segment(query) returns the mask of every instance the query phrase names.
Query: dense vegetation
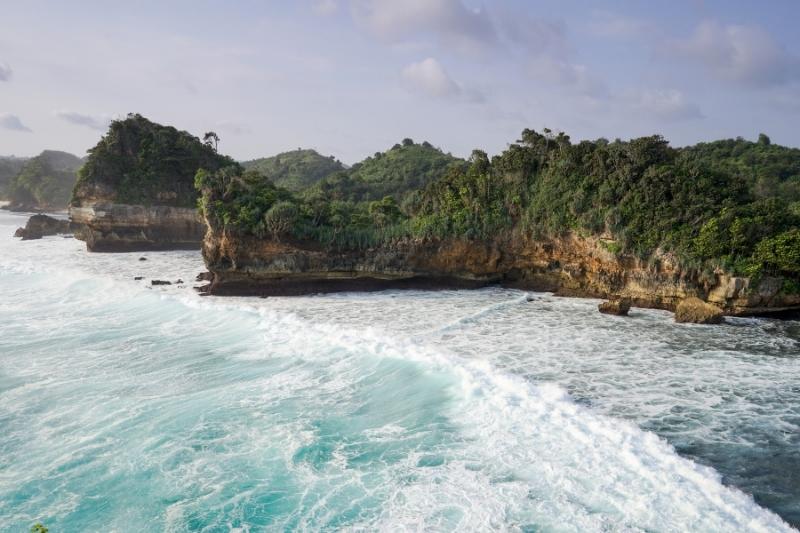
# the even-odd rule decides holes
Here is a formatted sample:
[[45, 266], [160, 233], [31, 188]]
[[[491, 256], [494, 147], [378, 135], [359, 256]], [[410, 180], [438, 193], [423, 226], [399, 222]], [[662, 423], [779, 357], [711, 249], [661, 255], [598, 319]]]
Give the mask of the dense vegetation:
[[26, 160], [24, 158], [0, 156], [0, 199], [7, 199], [7, 187], [12, 178], [14, 178], [21, 170]]
[[326, 157], [313, 150], [307, 149], [296, 149], [298, 150], [283, 153], [270, 157], [243, 162], [242, 166], [247, 170], [253, 170], [258, 172], [269, 179], [276, 185], [295, 192], [305, 189], [336, 172], [345, 170], [344, 165], [332, 156]]
[[58, 151], [46, 150], [37, 156], [25, 161], [20, 170], [8, 183], [5, 190], [5, 197], [15, 206], [33, 209], [61, 209], [66, 207], [69, 201], [71, 192], [77, 180], [77, 172], [83, 161], [79, 158], [71, 154]]
[[[572, 143], [568, 135], [524, 130], [521, 139], [495, 158], [477, 149], [465, 164], [423, 145], [406, 144], [324, 180], [298, 195], [274, 186], [267, 179], [233, 166], [219, 173], [200, 172], [196, 185], [203, 191], [203, 208], [221, 225], [230, 230], [275, 238], [315, 239], [327, 246], [342, 248], [368, 247], [405, 237], [430, 238], [489, 239], [506, 236], [552, 238], [569, 232], [603, 237], [609, 251], [653, 259], [656, 250], [675, 254], [685, 265], [698, 268], [723, 267], [729, 271], [750, 275], [774, 274], [800, 280], [800, 150], [772, 145], [765, 135], [756, 142], [735, 139], [674, 149], [659, 135], [612, 143], [604, 139]], [[394, 168], [395, 162], [408, 163], [409, 158], [391, 154], [397, 150], [417, 154], [437, 152], [436, 164], [429, 160], [415, 168], [435, 169], [429, 174], [416, 174], [405, 167]]]
[[216, 153], [216, 136], [209, 132], [206, 143], [186, 132], [152, 122], [137, 114], [129, 114], [125, 119], [112, 122], [106, 135], [91, 149], [85, 165], [81, 168], [73, 196], [73, 204], [78, 205], [81, 199], [99, 197], [120, 203], [149, 205], [153, 204], [189, 207], [196, 205], [197, 195], [193, 185], [194, 176], [200, 168], [215, 170], [233, 164], [233, 159]]

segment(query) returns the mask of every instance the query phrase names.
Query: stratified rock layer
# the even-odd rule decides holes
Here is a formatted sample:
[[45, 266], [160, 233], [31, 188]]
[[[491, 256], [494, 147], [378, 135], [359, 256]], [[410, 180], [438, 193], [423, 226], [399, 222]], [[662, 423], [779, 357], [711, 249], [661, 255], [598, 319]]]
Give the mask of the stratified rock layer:
[[196, 209], [165, 206], [147, 206], [104, 203], [70, 208], [70, 217], [73, 222], [86, 226], [76, 237], [86, 241], [88, 251], [99, 252], [121, 252], [180, 249], [199, 249], [205, 232], [205, 226]]
[[800, 308], [800, 296], [782, 293], [783, 281], [777, 278], [764, 278], [754, 287], [748, 279], [730, 277], [721, 272], [708, 276], [697, 271], [681, 269], [673, 256], [662, 254], [647, 262], [628, 256], [617, 256], [606, 250], [599, 239], [570, 235], [559, 240], [537, 241], [518, 236], [500, 237], [492, 241], [438, 240], [401, 240], [385, 246], [358, 251], [341, 252], [329, 250], [314, 242], [280, 242], [239, 235], [211, 229], [206, 236], [202, 252], [213, 278], [206, 290], [212, 295], [281, 295], [354, 290], [377, 290], [389, 288], [424, 288], [475, 287], [496, 284], [530, 290], [551, 291], [561, 295], [607, 298], [614, 297], [627, 298], [635, 306], [674, 310], [680, 301], [693, 296], [709, 300], [729, 314], [741, 315], [766, 313]]

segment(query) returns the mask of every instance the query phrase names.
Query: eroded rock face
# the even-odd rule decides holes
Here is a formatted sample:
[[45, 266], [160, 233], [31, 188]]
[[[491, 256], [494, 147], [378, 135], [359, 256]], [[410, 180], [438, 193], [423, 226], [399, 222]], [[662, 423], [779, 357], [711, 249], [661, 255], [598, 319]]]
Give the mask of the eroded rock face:
[[45, 236], [64, 234], [70, 234], [78, 227], [67, 220], [57, 219], [47, 215], [37, 214], [30, 217], [24, 228], [18, 228], [13, 236], [27, 240], [39, 239]]
[[705, 302], [695, 297], [691, 297], [680, 302], [677, 306], [675, 312], [675, 321], [682, 323], [711, 324], [720, 324], [723, 320], [723, 311], [715, 305]]
[[720, 272], [709, 278], [696, 271], [681, 269], [674, 257], [663, 253], [647, 262], [628, 256], [615, 256], [595, 239], [571, 235], [558, 240], [536, 241], [515, 235], [498, 237], [491, 241], [405, 239], [385, 246], [358, 251], [341, 252], [328, 250], [314, 242], [276, 242], [212, 229], [207, 233], [203, 246], [203, 254], [213, 280], [206, 290], [213, 295], [280, 295], [353, 290], [377, 290], [389, 288], [418, 288], [477, 287], [494, 284], [531, 290], [552, 291], [560, 295], [605, 298], [626, 298], [631, 305], [672, 310], [686, 298], [697, 297], [711, 301], [728, 314], [745, 315], [800, 308], [800, 296], [781, 293], [782, 282], [763, 280], [755, 287], [742, 278], [732, 278]]
[[101, 203], [69, 208], [71, 221], [84, 225], [85, 229], [75, 236], [86, 242], [88, 251], [101, 252], [122, 252], [179, 249], [200, 249], [205, 231], [205, 226], [196, 209], [165, 206], [149, 206]]

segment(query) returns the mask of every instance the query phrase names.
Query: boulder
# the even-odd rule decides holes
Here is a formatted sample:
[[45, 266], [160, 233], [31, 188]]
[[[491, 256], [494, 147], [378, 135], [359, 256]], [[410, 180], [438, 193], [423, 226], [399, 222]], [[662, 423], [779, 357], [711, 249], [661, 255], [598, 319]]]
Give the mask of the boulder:
[[682, 323], [711, 324], [718, 324], [723, 322], [723, 313], [721, 309], [713, 305], [703, 301], [695, 297], [691, 297], [681, 301], [678, 305], [675, 311], [675, 321]]
[[162, 285], [172, 285], [172, 282], [163, 280], [151, 280], [151, 285], [155, 286]]
[[19, 237], [23, 240], [30, 240], [39, 239], [45, 236], [70, 233], [73, 228], [68, 220], [61, 220], [47, 215], [37, 214], [30, 217], [24, 228], [18, 228], [15, 233], [14, 237]]
[[631, 300], [628, 298], [613, 298], [613, 299], [600, 303], [598, 307], [599, 312], [606, 314], [609, 314], [621, 316], [627, 316], [631, 306]]

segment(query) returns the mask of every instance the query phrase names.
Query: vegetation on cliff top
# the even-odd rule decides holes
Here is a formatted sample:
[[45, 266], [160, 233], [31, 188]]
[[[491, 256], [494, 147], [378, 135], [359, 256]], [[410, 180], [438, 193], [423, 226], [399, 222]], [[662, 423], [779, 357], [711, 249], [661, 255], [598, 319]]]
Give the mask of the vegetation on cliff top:
[[297, 192], [315, 184], [321, 180], [336, 172], [345, 170], [345, 166], [332, 156], [323, 156], [314, 150], [306, 149], [297, 149], [297, 150], [281, 153], [277, 155], [243, 162], [242, 166], [247, 170], [254, 170], [271, 180], [276, 185]]
[[[233, 167], [220, 172], [200, 172], [196, 185], [203, 193], [202, 206], [216, 228], [264, 237], [315, 240], [324, 245], [341, 249], [370, 247], [406, 237], [432, 238], [493, 239], [507, 237], [556, 238], [569, 232], [611, 239], [607, 249], [648, 259], [658, 251], [674, 253], [685, 265], [700, 268], [722, 267], [731, 272], [754, 276], [769, 274], [800, 278], [800, 150], [773, 145], [763, 134], [756, 143], [739, 138], [674, 149], [660, 135], [612, 142], [603, 139], [573, 143], [566, 134], [525, 130], [521, 139], [493, 158], [477, 149], [465, 164], [428, 146], [405, 143], [332, 176], [297, 195], [273, 185], [269, 180]], [[399, 154], [418, 154], [436, 151], [439, 156], [415, 167], [406, 167], [409, 158]]]
[[80, 170], [77, 184], [72, 195], [72, 205], [80, 205], [83, 200], [99, 199], [118, 203], [150, 205], [154, 204], [181, 207], [193, 207], [197, 201], [197, 193], [193, 186], [195, 173], [202, 168], [213, 171], [235, 163], [232, 159], [217, 153], [215, 144], [204, 142], [187, 132], [155, 123], [137, 114], [130, 114], [124, 119], [112, 121], [107, 133], [89, 153], [86, 163]]
[[37, 156], [27, 160], [23, 163], [18, 173], [9, 180], [5, 188], [5, 197], [10, 201], [12, 206], [31, 209], [61, 209], [67, 207], [71, 192], [77, 180], [77, 172], [83, 161], [76, 156], [65, 152], [46, 150]]

